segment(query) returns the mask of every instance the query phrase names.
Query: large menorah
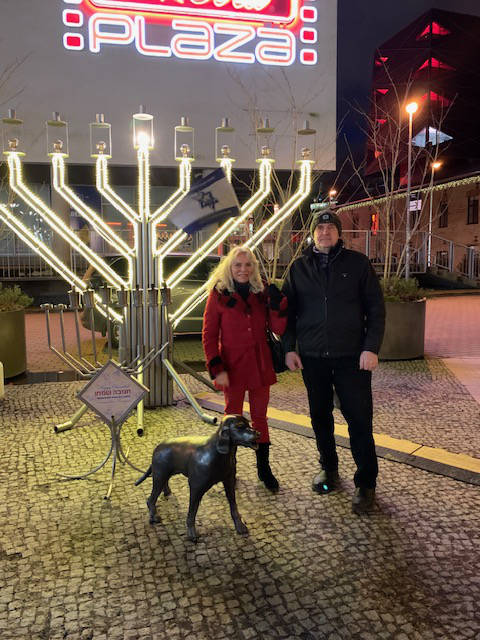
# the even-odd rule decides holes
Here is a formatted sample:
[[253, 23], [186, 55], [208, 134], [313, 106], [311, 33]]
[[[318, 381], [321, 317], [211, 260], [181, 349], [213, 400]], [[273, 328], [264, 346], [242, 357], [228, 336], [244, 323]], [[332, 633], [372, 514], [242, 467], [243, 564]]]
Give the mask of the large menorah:
[[[108, 345], [112, 323], [119, 327], [119, 358], [122, 368], [136, 377], [149, 388], [145, 406], [155, 407], [171, 405], [173, 396], [172, 379], [176, 380], [199, 415], [209, 421], [188, 390], [172, 364], [173, 331], [183, 318], [207, 297], [206, 286], [201, 286], [169, 317], [168, 308], [171, 290], [180, 284], [203, 258], [227, 239], [242, 223], [248, 219], [271, 192], [271, 176], [273, 161], [268, 145], [260, 145], [258, 188], [241, 207], [239, 215], [226, 220], [166, 279], [163, 272], [163, 259], [185, 240], [187, 233], [180, 228], [162, 245], [158, 246], [156, 227], [164, 221], [189, 191], [193, 156], [193, 129], [184, 117], [180, 126], [175, 127], [175, 158], [178, 164], [179, 186], [162, 205], [152, 212], [150, 204], [150, 153], [154, 146], [153, 117], [142, 108], [133, 117], [133, 145], [137, 152], [138, 180], [138, 205], [136, 211], [114, 191], [109, 183], [108, 163], [111, 157], [111, 128], [100, 113], [90, 126], [91, 156], [96, 162], [96, 187], [101, 196], [133, 226], [133, 246], [129, 246], [110, 226], [65, 183], [65, 161], [68, 156], [68, 126], [56, 112], [53, 119], [47, 122], [47, 148], [51, 161], [54, 190], [120, 255], [126, 259], [128, 267], [126, 278], [119, 275], [103, 258], [98, 255], [42, 200], [25, 184], [22, 174], [22, 123], [11, 109], [8, 119], [4, 118], [4, 153], [7, 157], [10, 189], [32, 209], [74, 250], [101, 274], [107, 285], [96, 292], [63, 261], [18, 218], [9, 204], [0, 204], [0, 218], [27, 245], [46, 261], [72, 288], [70, 292], [70, 307], [76, 314], [78, 335], [78, 312], [82, 305], [92, 317], [95, 309], [107, 317]], [[253, 249], [298, 207], [311, 191], [312, 162], [308, 148], [303, 148], [299, 161], [300, 175], [296, 192], [246, 240], [245, 244]], [[233, 158], [228, 140], [233, 131], [226, 118], [216, 130], [216, 159], [223, 169], [227, 178], [231, 182]], [[83, 357], [79, 338], [78, 355], [73, 355], [64, 348], [60, 351], [51, 346], [62, 360], [86, 379], [93, 376], [99, 368], [95, 352], [93, 363]], [[270, 133], [274, 130], [264, 123], [256, 132]], [[82, 408], [67, 425], [72, 425], [86, 409]], [[46, 305], [47, 329], [51, 309]], [[116, 302], [112, 303], [112, 290], [116, 290]], [[139, 429], [143, 424], [143, 413], [139, 419]]]

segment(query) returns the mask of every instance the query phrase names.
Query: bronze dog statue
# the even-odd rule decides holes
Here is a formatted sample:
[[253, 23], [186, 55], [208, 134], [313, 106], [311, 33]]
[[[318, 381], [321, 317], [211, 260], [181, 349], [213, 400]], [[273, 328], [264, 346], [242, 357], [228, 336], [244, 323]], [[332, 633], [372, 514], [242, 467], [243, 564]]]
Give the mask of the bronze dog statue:
[[195, 526], [195, 520], [200, 502], [204, 494], [216, 483], [223, 482], [225, 493], [229, 503], [231, 515], [238, 534], [247, 535], [248, 529], [238, 512], [235, 495], [236, 473], [236, 451], [238, 445], [257, 449], [259, 433], [251, 428], [248, 421], [240, 415], [228, 415], [223, 418], [217, 431], [212, 436], [198, 437], [192, 436], [173, 438], [159, 444], [153, 452], [152, 463], [143, 476], [136, 481], [136, 487], [152, 474], [153, 481], [152, 491], [147, 503], [150, 515], [150, 523], [153, 524], [160, 521], [156, 514], [156, 502], [163, 489], [165, 497], [171, 494], [168, 482], [170, 477], [181, 473], [188, 478], [190, 489], [190, 498], [187, 519], [187, 538], [193, 542], [198, 541]]

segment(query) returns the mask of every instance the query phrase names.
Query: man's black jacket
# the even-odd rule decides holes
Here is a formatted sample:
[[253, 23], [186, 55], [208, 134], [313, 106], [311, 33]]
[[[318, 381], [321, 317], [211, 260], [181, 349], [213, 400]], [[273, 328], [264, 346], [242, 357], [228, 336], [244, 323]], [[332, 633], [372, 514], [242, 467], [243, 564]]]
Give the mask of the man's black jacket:
[[311, 246], [291, 266], [282, 291], [288, 298], [288, 326], [282, 340], [286, 352], [296, 350], [296, 342], [300, 356], [329, 357], [356, 356], [365, 350], [379, 353], [384, 333], [385, 311], [383, 296], [378, 279], [367, 257], [359, 252], [345, 249], [341, 240], [329, 251], [327, 268], [322, 268], [320, 259]]

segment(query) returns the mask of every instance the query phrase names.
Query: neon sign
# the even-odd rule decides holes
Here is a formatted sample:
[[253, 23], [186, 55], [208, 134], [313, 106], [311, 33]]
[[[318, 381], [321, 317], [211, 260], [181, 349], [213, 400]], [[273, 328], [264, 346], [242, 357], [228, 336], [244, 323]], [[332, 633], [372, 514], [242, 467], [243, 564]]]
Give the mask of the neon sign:
[[146, 11], [157, 14], [180, 14], [194, 17], [198, 16], [234, 20], [244, 20], [287, 24], [294, 21], [298, 13], [298, 0], [152, 0], [148, 1], [138, 0], [91, 0], [91, 4], [101, 9]]
[[63, 45], [67, 50], [99, 53], [103, 48], [113, 46], [134, 46], [140, 55], [162, 58], [174, 57], [192, 60], [214, 60], [218, 62], [288, 66], [297, 61], [305, 65], [315, 65], [317, 61], [317, 31], [315, 27], [318, 17], [315, 0], [64, 0], [63, 24], [70, 29], [63, 35]]

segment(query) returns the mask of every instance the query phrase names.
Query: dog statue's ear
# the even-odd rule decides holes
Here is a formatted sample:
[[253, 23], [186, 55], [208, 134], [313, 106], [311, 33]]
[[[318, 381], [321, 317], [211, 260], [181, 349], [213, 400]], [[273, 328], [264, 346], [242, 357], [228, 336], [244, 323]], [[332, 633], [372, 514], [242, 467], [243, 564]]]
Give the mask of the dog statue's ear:
[[230, 422], [222, 422], [219, 432], [218, 438], [216, 446], [217, 450], [220, 454], [227, 454], [230, 449]]

